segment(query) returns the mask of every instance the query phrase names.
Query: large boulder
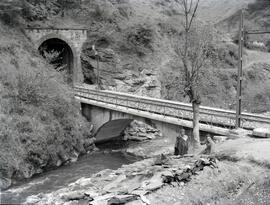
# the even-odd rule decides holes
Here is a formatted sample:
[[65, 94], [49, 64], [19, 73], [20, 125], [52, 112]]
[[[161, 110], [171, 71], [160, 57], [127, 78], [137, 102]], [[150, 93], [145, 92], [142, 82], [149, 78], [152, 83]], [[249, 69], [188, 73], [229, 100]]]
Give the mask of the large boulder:
[[140, 141], [150, 140], [163, 137], [162, 136], [162, 133], [157, 129], [151, 126], [146, 124], [146, 123], [134, 120], [130, 125], [124, 132], [124, 138], [125, 140]]
[[0, 179], [0, 190], [1, 190], [4, 189], [2, 190], [9, 188], [7, 187], [11, 186], [11, 179], [7, 178], [3, 178], [5, 177], [1, 178]]
[[270, 138], [270, 128], [255, 128], [253, 131], [252, 135], [256, 137], [265, 138]]

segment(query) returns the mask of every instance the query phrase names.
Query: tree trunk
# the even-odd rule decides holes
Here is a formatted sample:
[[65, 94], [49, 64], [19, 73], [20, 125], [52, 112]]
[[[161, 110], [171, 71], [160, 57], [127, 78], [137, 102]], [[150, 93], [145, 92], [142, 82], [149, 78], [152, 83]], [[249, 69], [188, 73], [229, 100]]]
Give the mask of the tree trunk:
[[193, 113], [193, 131], [194, 147], [195, 149], [199, 147], [200, 145], [200, 141], [199, 124], [200, 119], [199, 114], [199, 108], [200, 104], [196, 102], [194, 102], [192, 103]]

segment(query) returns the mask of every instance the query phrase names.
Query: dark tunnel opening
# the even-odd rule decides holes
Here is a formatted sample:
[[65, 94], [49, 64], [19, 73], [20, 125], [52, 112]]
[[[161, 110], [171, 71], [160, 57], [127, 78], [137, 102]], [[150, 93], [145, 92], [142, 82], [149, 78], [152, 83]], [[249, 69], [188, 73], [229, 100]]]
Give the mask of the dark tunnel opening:
[[56, 70], [62, 73], [64, 78], [66, 82], [71, 84], [72, 82], [73, 71], [74, 61], [74, 56], [72, 50], [68, 44], [64, 41], [60, 39], [56, 38], [52, 38], [45, 41], [40, 45], [39, 50], [40, 54], [45, 58], [47, 62], [53, 66]]

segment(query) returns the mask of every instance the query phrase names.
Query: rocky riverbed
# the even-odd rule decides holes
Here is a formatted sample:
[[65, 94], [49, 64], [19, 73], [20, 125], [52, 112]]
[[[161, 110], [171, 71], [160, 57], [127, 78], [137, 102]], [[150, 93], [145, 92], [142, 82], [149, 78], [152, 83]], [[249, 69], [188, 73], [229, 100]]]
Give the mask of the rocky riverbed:
[[90, 204], [94, 205], [111, 204], [124, 204], [128, 203], [137, 204], [151, 204], [147, 198], [148, 195], [164, 186], [172, 185], [179, 186], [189, 182], [193, 176], [198, 174], [206, 167], [217, 171], [218, 165], [215, 158], [207, 157], [202, 157], [194, 158], [188, 157], [184, 158], [162, 155], [159, 157], [143, 160], [130, 165], [125, 165], [117, 170], [105, 170], [98, 173], [89, 178], [82, 178], [63, 189], [61, 189], [53, 193], [45, 194], [41, 194], [34, 196], [28, 198], [26, 204], [37, 204], [41, 205], [46, 204]]
[[[245, 193], [252, 193], [256, 194], [260, 193], [259, 188], [267, 186], [263, 181], [270, 177], [269, 170], [269, 163], [270, 161], [268, 148], [270, 141], [269, 139], [256, 139], [241, 135], [236, 139], [230, 139], [216, 144], [216, 152], [213, 156], [205, 155], [178, 157], [171, 155], [169, 150], [167, 154], [158, 154], [154, 150], [158, 150], [162, 145], [168, 149], [168, 146], [161, 143], [163, 138], [148, 141], [141, 149], [145, 153], [155, 156], [129, 165], [124, 165], [120, 168], [116, 170], [111, 170], [107, 169], [88, 177], [83, 177], [63, 188], [51, 193], [42, 193], [27, 198], [26, 204], [36, 204], [41, 205], [46, 204], [85, 205], [83, 204], [99, 205], [118, 204], [139, 205], [143, 204], [166, 205], [170, 204], [174, 205], [181, 204], [190, 205], [199, 204], [220, 205], [229, 204], [238, 205], [248, 201], [248, 204], [252, 204], [265, 205], [270, 195], [262, 191], [262, 198], [256, 197], [251, 198]], [[144, 149], [153, 147], [149, 151], [145, 151]], [[157, 141], [160, 147], [155, 147]], [[263, 160], [257, 156], [264, 156]], [[256, 148], [260, 146], [260, 151]], [[260, 203], [255, 203], [256, 199]]]
[[163, 136], [160, 130], [157, 129], [152, 126], [149, 125], [140, 121], [135, 120], [131, 122], [131, 124], [126, 129], [124, 132], [124, 140], [141, 141], [150, 140], [158, 138], [160, 138]]

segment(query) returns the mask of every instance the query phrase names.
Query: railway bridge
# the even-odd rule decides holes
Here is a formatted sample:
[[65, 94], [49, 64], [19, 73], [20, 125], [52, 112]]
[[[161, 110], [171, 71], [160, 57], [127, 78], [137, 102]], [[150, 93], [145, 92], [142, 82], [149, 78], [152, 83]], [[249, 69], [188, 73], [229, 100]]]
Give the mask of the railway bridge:
[[[33, 43], [35, 47], [42, 54], [43, 50], [51, 51], [54, 50], [61, 52], [62, 63], [66, 65], [69, 73], [70, 79], [74, 86], [75, 94], [76, 99], [82, 104], [82, 113], [93, 123], [95, 133], [101, 128], [103, 132], [98, 137], [102, 138], [113, 137], [119, 134], [124, 127], [134, 119], [146, 122], [162, 131], [162, 133], [168, 136], [175, 136], [181, 127], [191, 131], [192, 129], [192, 118], [193, 116], [191, 104], [163, 100], [110, 91], [93, 89], [92, 87], [82, 84], [83, 80], [83, 76], [80, 59], [82, 46], [87, 39], [87, 29], [81, 28], [77, 29], [71, 28], [36, 28], [33, 27], [25, 29], [25, 33]], [[234, 127], [236, 123], [235, 111], [226, 110], [202, 106], [200, 110], [200, 131], [221, 135], [227, 135], [230, 129]], [[248, 113], [242, 113], [240, 117], [241, 119], [241, 127], [251, 129], [262, 126], [266, 127], [270, 127], [270, 117]], [[106, 129], [114, 126], [114, 129]]]
[[[131, 119], [134, 119], [145, 122], [157, 128], [172, 141], [181, 127], [191, 132], [193, 126], [192, 121], [193, 113], [191, 104], [177, 102], [145, 97], [112, 91], [96, 89], [88, 85], [79, 84], [74, 87], [75, 93], [75, 97], [82, 105], [82, 113], [86, 118], [94, 124], [94, 132], [96, 132], [102, 127], [104, 128], [99, 136], [97, 136], [97, 140], [102, 140], [108, 137], [116, 137]], [[235, 127], [235, 111], [221, 109], [209, 107], [201, 106], [200, 111], [200, 131], [217, 135], [226, 135], [229, 133], [230, 129]], [[256, 115], [249, 113], [242, 113], [241, 118], [241, 127], [248, 129], [253, 129], [257, 127], [270, 127], [270, 118], [262, 115]], [[113, 125], [114, 129], [108, 129], [110, 124]]]

